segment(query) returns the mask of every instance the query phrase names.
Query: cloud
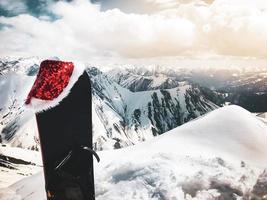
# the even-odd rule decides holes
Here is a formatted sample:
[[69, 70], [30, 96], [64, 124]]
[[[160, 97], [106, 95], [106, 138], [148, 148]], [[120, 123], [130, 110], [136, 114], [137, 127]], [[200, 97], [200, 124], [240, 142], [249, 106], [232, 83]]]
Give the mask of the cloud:
[[179, 5], [192, 3], [200, 3], [202, 2], [210, 4], [215, 0], [91, 0], [92, 2], [96, 2], [100, 4], [103, 11], [104, 10], [105, 11], [109, 9], [119, 8], [122, 11], [128, 13], [137, 13], [141, 14], [146, 13], [150, 13], [148, 14], [154, 13], [167, 9], [177, 8]]
[[117, 9], [102, 12], [95, 6], [84, 0], [80, 0], [72, 3], [60, 2], [53, 7], [53, 11], [62, 18], [53, 22], [41, 20], [32, 16], [24, 15], [10, 18], [0, 17], [0, 23], [12, 25], [12, 28], [6, 28], [0, 32], [1, 44], [0, 50], [1, 54], [6, 53], [27, 54], [51, 56], [55, 55], [63, 57], [77, 57], [81, 58], [100, 55], [104, 56], [113, 54], [122, 56], [137, 57], [173, 55], [185, 52], [194, 44], [195, 36], [194, 25], [189, 21], [178, 17], [169, 19], [159, 15], [148, 15], [126, 14]]
[[263, 10], [259, 10], [252, 7], [248, 8], [236, 7], [235, 8], [231, 7], [226, 8], [222, 7], [215, 7], [210, 14], [209, 20], [207, 20], [203, 27], [203, 34], [206, 41], [206, 46], [214, 50], [218, 54], [242, 56], [267, 57], [267, 12]]
[[55, 4], [59, 1], [64, 1], [69, 2], [73, 0], [0, 0], [0, 16], [5, 16], [7, 17], [16, 16], [20, 14], [27, 14], [27, 13], [38, 17], [46, 15], [46, 16], [51, 18], [56, 17], [50, 11], [50, 7]]
[[7, 0], [1, 0], [0, 3], [0, 8], [4, 10], [13, 14], [19, 14], [27, 11], [27, 7], [24, 1], [18, 0], [11, 0], [13, 1]]
[[[255, 6], [250, 6], [250, 1], [246, 0], [242, 0], [243, 4], [232, 3], [230, 0], [216, 0], [213, 2], [207, 0], [204, 4], [199, 1], [191, 1], [174, 6], [169, 6], [152, 14], [125, 13], [118, 9], [105, 10], [101, 12], [98, 6], [92, 4], [86, 0], [76, 0], [72, 2], [59, 2], [51, 6], [51, 12], [61, 17], [57, 20], [53, 21], [49, 21], [44, 18], [37, 18], [27, 14], [11, 17], [0, 17], [0, 23], [10, 25], [0, 29], [0, 55], [19, 55], [23, 56], [34, 55], [45, 57], [56, 56], [66, 59], [76, 59], [89, 60], [93, 57], [105, 58], [110, 57], [135, 58], [144, 58], [174, 56], [192, 57], [204, 55], [224, 55], [245, 57], [267, 58], [267, 12], [265, 8], [265, 4], [261, 4], [261, 0], [255, 0]], [[162, 0], [145, 0], [157, 2], [157, 4], [162, 4]], [[179, 1], [169, 0], [170, 5]]]

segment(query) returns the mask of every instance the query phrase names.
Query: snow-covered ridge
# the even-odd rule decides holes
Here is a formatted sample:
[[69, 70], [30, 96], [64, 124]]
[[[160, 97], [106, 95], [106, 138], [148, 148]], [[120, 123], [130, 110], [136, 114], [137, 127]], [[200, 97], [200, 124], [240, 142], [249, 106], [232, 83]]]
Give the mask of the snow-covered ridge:
[[11, 72], [15, 72], [17, 74], [24, 75], [33, 76], [38, 72], [39, 66], [42, 60], [42, 59], [35, 57], [25, 58], [7, 57], [5, 58], [0, 58], [0, 75], [3, 75]]
[[105, 74], [95, 68], [90, 68], [88, 72], [92, 82], [94, 110], [107, 131], [106, 135], [96, 133], [95, 137], [96, 145], [100, 146], [111, 138], [115, 141], [114, 145], [120, 146], [124, 146], [137, 143], [152, 138], [176, 127], [197, 117], [217, 108], [218, 106], [207, 99], [198, 88], [185, 82], [181, 82], [179, 86], [171, 89], [152, 90], [139, 92], [132, 92], [113, 81]]
[[123, 87], [127, 88], [132, 91], [134, 92], [139, 91], [143, 91], [159, 89], [169, 89], [177, 87], [180, 85], [181, 80], [174, 75], [176, 75], [172, 70], [172, 73], [168, 72], [169, 73], [162, 73], [156, 71], [152, 71], [145, 69], [140, 69], [142, 68], [138, 69], [114, 69], [110, 71], [109, 71], [108, 75], [110, 79], [116, 82]]
[[[123, 149], [99, 152], [102, 162], [95, 164], [96, 190], [96, 197], [98, 200], [107, 199], [113, 200], [136, 199], [151, 199], [155, 200], [170, 199], [194, 200], [236, 199], [256, 197], [261, 200], [267, 193], [264, 189], [267, 185], [266, 178], [266, 172], [263, 170], [267, 163], [267, 157], [265, 156], [267, 151], [267, 121], [258, 118], [245, 110], [237, 106], [229, 106], [213, 111], [206, 115], [170, 131], [152, 140], [130, 147]], [[19, 200], [22, 199], [29, 200], [44, 199], [45, 193], [39, 188], [44, 188], [42, 174], [39, 174], [23, 180], [0, 192], [0, 196], [7, 194], [9, 198], [15, 197]]]
[[144, 91], [153, 89], [166, 88], [172, 88], [178, 86], [180, 82], [185, 80], [191, 83], [196, 83], [207, 88], [219, 90], [223, 90], [234, 93], [238, 91], [261, 92], [266, 93], [267, 73], [267, 67], [254, 67], [242, 68], [238, 69], [233, 67], [217, 68], [208, 67], [192, 68], [188, 67], [184, 68], [175, 67], [171, 69], [157, 67], [150, 69], [146, 67], [140, 68], [139, 67], [133, 68], [129, 67], [127, 68], [119, 68], [113, 69], [108, 73], [111, 78], [112, 79], [124, 87], [128, 88], [132, 91]]
[[[99, 150], [119, 148], [135, 144], [141, 141], [145, 141], [172, 129], [182, 124], [208, 112], [218, 107], [208, 99], [206, 94], [202, 92], [199, 88], [186, 82], [181, 82], [175, 87], [171, 89], [159, 89], [134, 93], [123, 87], [112, 80], [110, 76], [93, 67], [88, 67], [88, 73], [92, 81], [93, 103], [93, 111], [94, 149]], [[39, 143], [35, 120], [33, 113], [25, 109], [24, 102], [28, 92], [33, 84], [40, 60], [36, 58], [27, 58], [15, 60], [1, 60], [2, 71], [0, 77], [0, 89], [5, 92], [0, 94], [0, 126], [1, 138], [4, 142], [13, 146], [37, 150], [39, 149]]]

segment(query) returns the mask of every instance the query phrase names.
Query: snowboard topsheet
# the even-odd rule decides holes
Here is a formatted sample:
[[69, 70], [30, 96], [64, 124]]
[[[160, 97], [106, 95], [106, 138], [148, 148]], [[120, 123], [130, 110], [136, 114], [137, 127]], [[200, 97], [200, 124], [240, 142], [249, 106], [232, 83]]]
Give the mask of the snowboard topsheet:
[[[39, 133], [42, 155], [43, 160], [45, 181], [47, 197], [48, 200], [94, 200], [94, 183], [93, 160], [92, 141], [91, 96], [91, 91], [90, 80], [87, 73], [84, 70], [83, 73], [74, 84], [68, 94], [55, 106], [44, 111], [37, 113], [36, 117]], [[56, 81], [60, 84], [59, 80]]]

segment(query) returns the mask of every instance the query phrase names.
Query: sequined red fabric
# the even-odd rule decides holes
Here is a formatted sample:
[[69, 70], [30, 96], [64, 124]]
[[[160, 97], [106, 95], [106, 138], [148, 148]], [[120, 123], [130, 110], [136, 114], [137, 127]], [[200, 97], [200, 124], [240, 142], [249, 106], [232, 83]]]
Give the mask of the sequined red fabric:
[[73, 72], [74, 66], [72, 62], [66, 62], [50, 60], [46, 60], [41, 63], [39, 72], [32, 88], [29, 94], [25, 103], [30, 105], [32, 97], [43, 100], [52, 100], [58, 97], [66, 86], [68, 85], [70, 78]]

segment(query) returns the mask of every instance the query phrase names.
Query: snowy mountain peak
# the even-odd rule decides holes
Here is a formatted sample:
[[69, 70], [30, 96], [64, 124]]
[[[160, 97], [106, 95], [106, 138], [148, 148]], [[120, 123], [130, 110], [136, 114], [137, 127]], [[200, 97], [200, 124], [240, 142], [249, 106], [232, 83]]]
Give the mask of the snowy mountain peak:
[[125, 146], [149, 139], [161, 134], [212, 110], [218, 107], [209, 100], [208, 100], [199, 88], [186, 82], [180, 82], [179, 86], [171, 89], [160, 89], [138, 92], [132, 92], [113, 81], [111, 77], [101, 72], [97, 68], [92, 68], [88, 70], [92, 83], [92, 87], [94, 96], [93, 103], [95, 108], [96, 114], [105, 128], [107, 133], [98, 135], [95, 140], [97, 149], [101, 149], [100, 145], [109, 140], [113, 141], [114, 146]]
[[267, 137], [267, 121], [257, 117], [241, 107], [232, 105], [217, 109], [212, 112], [205, 115], [182, 126], [172, 130], [165, 135], [165, 137], [173, 137], [167, 135], [174, 135], [182, 141], [187, 139], [191, 140], [192, 139], [196, 141], [196, 148], [200, 151], [199, 145], [210, 149], [210, 150], [218, 155], [222, 152], [231, 157], [232, 155], [237, 160], [244, 160], [264, 167], [267, 163], [266, 155], [267, 149], [267, 145], [266, 141]]

